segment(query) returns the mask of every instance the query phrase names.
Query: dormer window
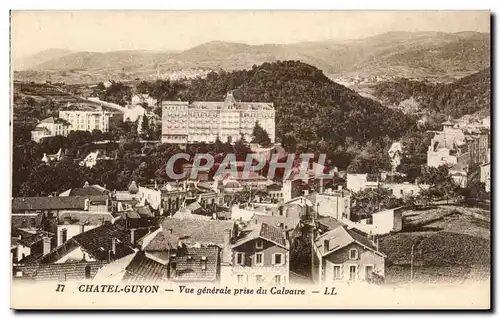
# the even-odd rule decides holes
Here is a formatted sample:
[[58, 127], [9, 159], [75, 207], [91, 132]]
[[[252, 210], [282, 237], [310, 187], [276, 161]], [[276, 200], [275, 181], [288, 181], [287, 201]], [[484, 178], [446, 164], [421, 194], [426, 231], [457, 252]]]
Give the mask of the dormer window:
[[263, 249], [263, 243], [262, 239], [257, 239], [256, 242], [256, 249]]
[[358, 250], [356, 249], [350, 249], [349, 252], [349, 259], [354, 260], [358, 259]]

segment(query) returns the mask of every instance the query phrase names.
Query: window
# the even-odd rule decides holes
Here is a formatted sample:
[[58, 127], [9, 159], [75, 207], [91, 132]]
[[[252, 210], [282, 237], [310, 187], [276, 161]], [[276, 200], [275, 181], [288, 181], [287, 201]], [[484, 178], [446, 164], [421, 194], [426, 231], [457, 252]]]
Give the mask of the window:
[[61, 241], [60, 245], [61, 244], [65, 242], [66, 242], [67, 238], [67, 229], [62, 229], [60, 233], [61, 235]]
[[239, 284], [243, 283], [243, 276], [242, 274], [238, 274], [237, 277], [237, 283]]
[[403, 196], [404, 191], [402, 188], [400, 191], [401, 196], [402, 194]]
[[342, 275], [341, 270], [342, 270], [341, 265], [334, 265], [333, 268], [333, 280], [338, 280], [342, 279]]
[[262, 265], [263, 263], [263, 253], [257, 253], [255, 256], [255, 261], [256, 265]]
[[256, 283], [259, 284], [263, 283], [264, 282], [263, 275], [256, 275]]
[[244, 265], [245, 255], [244, 253], [236, 253], [236, 264], [240, 265]]
[[257, 239], [256, 242], [256, 249], [263, 249], [263, 241], [261, 239]]
[[357, 266], [355, 265], [350, 265], [349, 268], [349, 280], [355, 280], [356, 278]]
[[16, 273], [16, 277], [22, 277], [23, 276], [23, 272], [21, 271], [17, 271]]
[[365, 268], [365, 279], [367, 279], [368, 280], [373, 278], [373, 276], [374, 266], [372, 265], [366, 265]]
[[358, 253], [357, 249], [350, 249], [349, 252], [349, 257], [351, 260], [355, 260], [358, 259]]
[[283, 262], [282, 254], [278, 253], [273, 255], [273, 264], [277, 265], [281, 265]]
[[281, 275], [276, 275], [275, 278], [275, 283], [276, 285], [280, 285], [281, 283]]

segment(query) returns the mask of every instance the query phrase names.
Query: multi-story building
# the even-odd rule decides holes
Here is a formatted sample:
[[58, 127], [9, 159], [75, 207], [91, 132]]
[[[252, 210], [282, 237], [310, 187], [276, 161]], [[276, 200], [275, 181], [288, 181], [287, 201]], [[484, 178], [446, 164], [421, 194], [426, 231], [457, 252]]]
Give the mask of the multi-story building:
[[254, 102], [237, 102], [230, 91], [223, 102], [214, 102], [196, 101], [191, 103], [187, 102], [173, 101], [162, 102], [162, 143], [169, 143], [182, 144], [202, 142], [211, 143], [216, 141], [217, 137], [223, 142], [236, 142], [242, 134], [248, 142], [251, 140], [253, 129], [257, 121], [268, 134], [272, 143], [275, 139], [275, 110], [272, 103]]
[[458, 124], [450, 120], [443, 123], [443, 130], [434, 136], [428, 149], [427, 156], [427, 165], [430, 167], [438, 167], [442, 165], [451, 165], [457, 170], [463, 170], [467, 171], [471, 165], [484, 163], [487, 161], [489, 150], [489, 133], [487, 129], [475, 128], [461, 128]]
[[91, 131], [95, 129], [105, 132], [110, 131], [110, 128], [119, 124], [123, 119], [123, 113], [118, 111], [111, 110], [106, 110], [100, 106], [90, 107], [92, 106], [81, 104], [78, 105], [74, 104], [68, 104], [66, 107], [59, 111], [59, 118], [63, 119], [70, 123], [70, 131]]
[[288, 284], [289, 267], [289, 244], [282, 229], [277, 227], [263, 223], [261, 224], [251, 224], [239, 234], [232, 245], [232, 258], [233, 265], [231, 274], [231, 278], [224, 278], [230, 282], [245, 285], [255, 286], [264, 285], [284, 285]]
[[372, 241], [362, 233], [352, 228], [350, 229], [341, 223], [335, 222], [322, 230], [326, 231], [314, 239], [313, 246], [313, 252], [312, 275], [314, 283], [331, 284], [345, 282], [383, 280], [385, 273], [385, 260], [386, 256], [378, 249], [378, 245]]
[[57, 136], [59, 135], [66, 136], [69, 134], [71, 126], [69, 122], [63, 119], [53, 117], [49, 117], [40, 121], [36, 126], [35, 129], [31, 132], [31, 136], [32, 140], [38, 143], [43, 138]]

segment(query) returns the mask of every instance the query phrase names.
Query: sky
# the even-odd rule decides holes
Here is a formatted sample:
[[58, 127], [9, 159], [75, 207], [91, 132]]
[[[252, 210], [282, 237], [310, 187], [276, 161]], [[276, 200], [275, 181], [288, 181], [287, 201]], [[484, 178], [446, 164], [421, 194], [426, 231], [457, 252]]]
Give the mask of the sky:
[[13, 57], [19, 57], [28, 55], [51, 48], [60, 48], [78, 51], [93, 51], [100, 52], [120, 50], [184, 50], [206, 42], [216, 40], [254, 44], [277, 43], [283, 44], [307, 41], [316, 41], [367, 37], [391, 31], [428, 31], [451, 32], [469, 31], [490, 32], [490, 11], [11, 11], [11, 44]]

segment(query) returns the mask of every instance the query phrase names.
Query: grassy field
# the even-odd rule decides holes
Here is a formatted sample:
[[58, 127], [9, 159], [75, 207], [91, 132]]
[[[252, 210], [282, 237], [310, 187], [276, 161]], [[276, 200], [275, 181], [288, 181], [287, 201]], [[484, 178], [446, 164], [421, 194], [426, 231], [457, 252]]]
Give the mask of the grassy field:
[[410, 280], [411, 247], [415, 244], [414, 249], [414, 282], [429, 283], [444, 282], [448, 283], [487, 279], [489, 275], [490, 255], [490, 212], [484, 210], [450, 206], [440, 206], [426, 211], [409, 211], [404, 213], [405, 221], [404, 231], [399, 233], [386, 236], [380, 239], [380, 249], [387, 255], [386, 264], [386, 283], [404, 283]]

